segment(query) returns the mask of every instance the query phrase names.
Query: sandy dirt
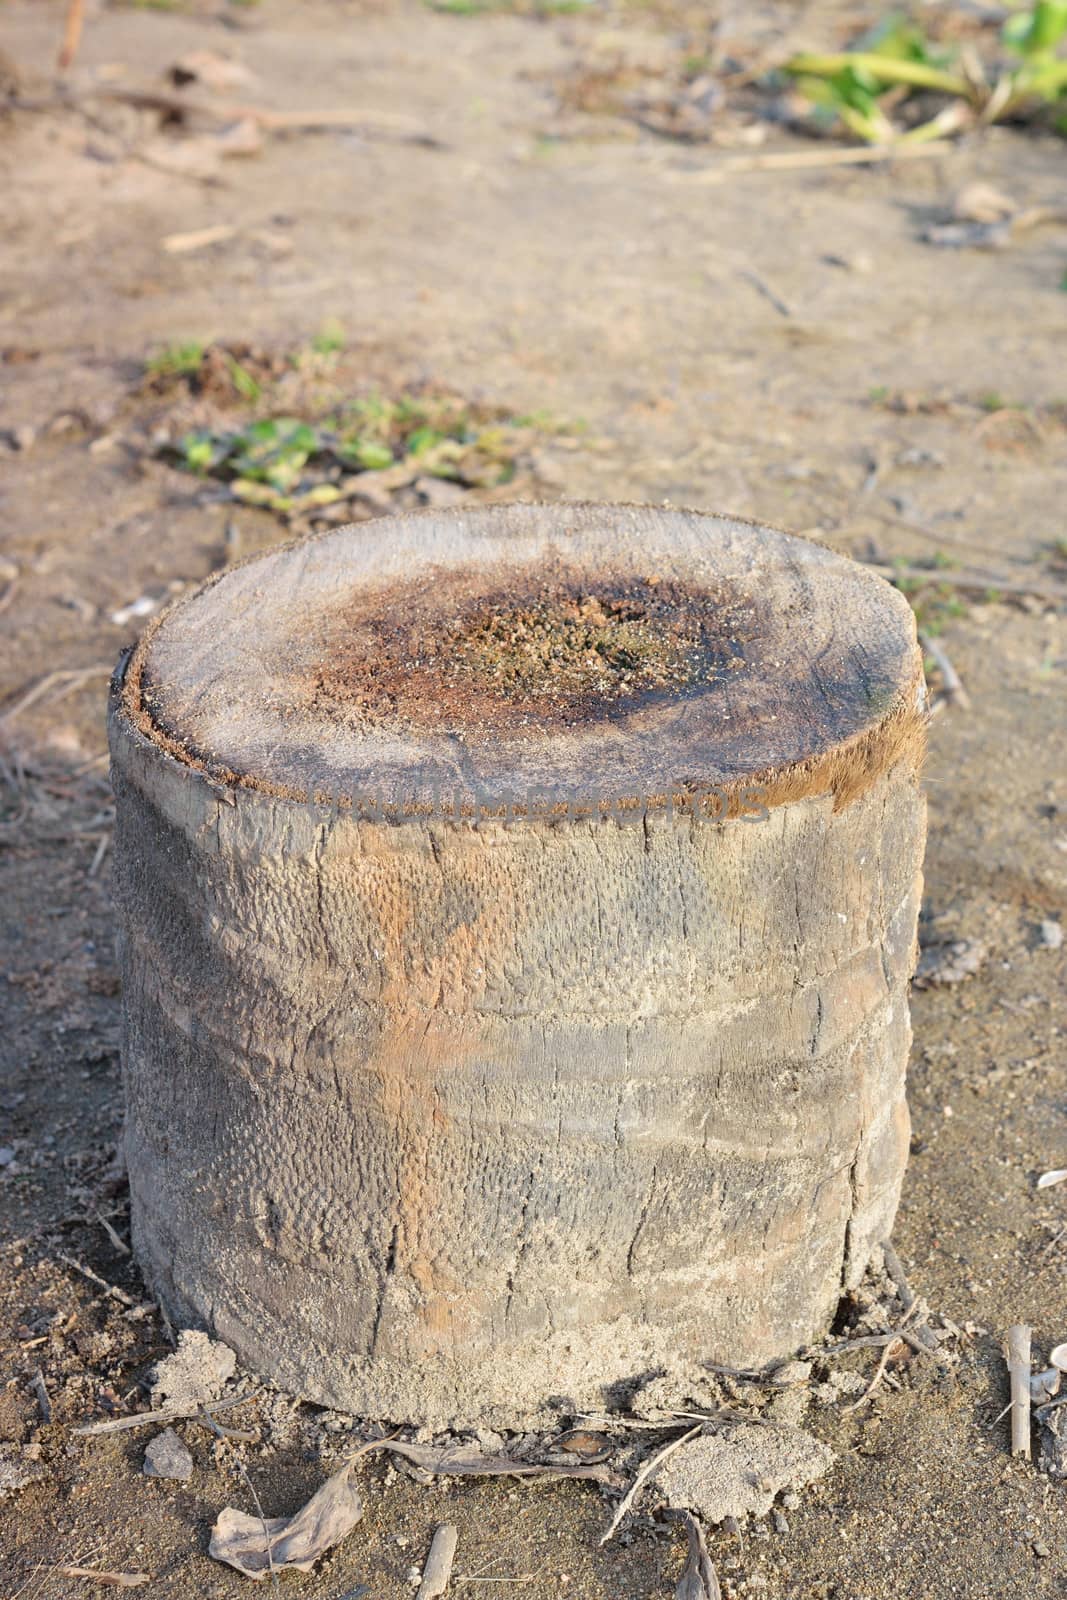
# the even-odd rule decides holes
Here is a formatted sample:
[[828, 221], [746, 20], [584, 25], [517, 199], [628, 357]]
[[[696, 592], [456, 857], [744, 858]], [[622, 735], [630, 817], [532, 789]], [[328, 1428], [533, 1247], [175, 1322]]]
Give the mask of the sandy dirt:
[[[764, 146], [673, 143], [621, 117], [562, 109], [556, 85], [600, 60], [657, 61], [677, 45], [664, 7], [574, 16], [442, 15], [406, 2], [91, 9], [71, 88], [160, 85], [171, 62], [197, 48], [231, 56], [256, 76], [229, 96], [289, 111], [357, 106], [378, 120], [357, 129], [279, 135], [208, 173], [179, 172], [157, 113], [107, 99], [73, 110], [50, 106], [62, 6], [13, 0], [0, 5], [0, 94], [14, 81], [26, 108], [0, 114], [0, 515], [2, 519], [0, 925], [5, 1020], [0, 1043], [0, 1455], [36, 1480], [0, 1503], [0, 1596], [44, 1600], [96, 1591], [56, 1570], [71, 1563], [148, 1574], [160, 1600], [239, 1595], [248, 1581], [207, 1559], [207, 1532], [222, 1505], [249, 1506], [228, 1447], [191, 1423], [178, 1425], [196, 1464], [185, 1485], [142, 1478], [143, 1433], [85, 1440], [71, 1429], [144, 1404], [151, 1365], [171, 1347], [126, 1254], [123, 1182], [114, 1157], [122, 1119], [103, 711], [107, 672], [140, 623], [111, 618], [142, 595], [156, 601], [286, 532], [269, 513], [204, 500], [203, 486], [151, 456], [141, 376], [147, 355], [173, 340], [211, 337], [289, 351], [334, 318], [348, 331], [346, 358], [374, 385], [434, 380], [481, 401], [569, 420], [540, 450], [541, 486], [569, 497], [665, 501], [755, 516], [886, 566], [945, 559], [979, 586], [943, 611], [941, 638], [971, 700], [945, 707], [932, 724], [924, 943], [972, 940], [983, 948], [972, 977], [914, 993], [913, 1150], [895, 1242], [917, 1291], [968, 1333], [951, 1372], [921, 1357], [899, 1363], [865, 1406], [818, 1405], [810, 1425], [839, 1455], [776, 1533], [766, 1523], [708, 1536], [726, 1596], [941, 1600], [1067, 1594], [1064, 1488], [1008, 1455], [1003, 1329], [1029, 1320], [1040, 1351], [1067, 1337], [1067, 1187], [1036, 1190], [1038, 1173], [1067, 1164], [1067, 1062], [1060, 1009], [1067, 955], [1040, 927], [1067, 917], [1067, 795], [1064, 718], [1063, 538], [1067, 471], [1065, 231], [1054, 224], [1024, 232], [1005, 251], [938, 250], [919, 237], [968, 181], [992, 183], [1024, 208], [1063, 205], [1063, 142], [1010, 128], [892, 167], [733, 171], [711, 183], [707, 171], [726, 157], [813, 145], [771, 126]], [[284, 1579], [286, 1593], [400, 1600], [439, 1520], [458, 1523], [460, 1591], [620, 1600], [673, 1593], [684, 1541], [641, 1512], [621, 1541], [597, 1547], [611, 1510], [596, 1484], [419, 1483], [377, 1464], [366, 1469], [366, 1520], [314, 1575]], [[268, 1515], [294, 1510], [324, 1476], [331, 1419], [268, 1428], [242, 1454]], [[820, 6], [729, 9], [739, 48], [792, 26], [813, 47], [836, 42], [845, 11]], [[224, 228], [216, 243], [174, 251], [164, 239]], [[878, 1352], [848, 1358], [869, 1379]], [[42, 1424], [38, 1369], [53, 1412]]]

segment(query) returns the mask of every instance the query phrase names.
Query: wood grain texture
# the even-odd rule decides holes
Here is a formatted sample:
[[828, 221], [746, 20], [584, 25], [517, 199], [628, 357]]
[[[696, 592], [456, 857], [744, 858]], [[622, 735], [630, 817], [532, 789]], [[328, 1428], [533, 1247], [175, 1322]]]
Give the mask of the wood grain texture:
[[[787, 1354], [819, 1332], [892, 1224], [908, 1145], [904, 1082], [924, 825], [915, 725], [902, 745], [891, 728], [914, 709], [917, 648], [898, 595], [800, 541], [690, 513], [523, 507], [361, 526], [239, 569], [224, 663], [209, 642], [225, 620], [228, 575], [172, 611], [142, 647], [138, 672], [114, 693], [110, 724], [117, 807], [116, 878], [123, 928], [127, 1145], [136, 1251], [155, 1290], [178, 1323], [210, 1327], [251, 1366], [307, 1397], [368, 1416], [443, 1425], [522, 1425], [551, 1402], [600, 1407], [613, 1386], [682, 1357], [749, 1365]], [[576, 539], [591, 575], [657, 557], [658, 577], [712, 592], [749, 567], [769, 596], [803, 589], [813, 614], [791, 659], [792, 627], [752, 638], [753, 760], [700, 694], [622, 711], [597, 705], [554, 738], [537, 726], [502, 753], [475, 728], [465, 754], [500, 785], [531, 769], [588, 794], [627, 748], [629, 793], [764, 774], [769, 753], [784, 794], [762, 820], [707, 821], [653, 804], [622, 820], [568, 815], [471, 819], [414, 814], [370, 821], [345, 805], [346, 785], [392, 773], [398, 802], [414, 800], [443, 734], [348, 722], [324, 752], [301, 706], [282, 716], [278, 685], [302, 669], [270, 622], [296, 605], [313, 635], [322, 561], [349, 590], [393, 582], [392, 550], [408, 576], [479, 539], [495, 549], [497, 522], [513, 569], [516, 542]], [[839, 771], [862, 742], [863, 782], [811, 791], [796, 774]], [[335, 785], [322, 801], [274, 792], [302, 774]], [[236, 714], [215, 687], [220, 670], [243, 683]], [[868, 691], [840, 693], [863, 650]], [[244, 605], [266, 645], [250, 665]], [[248, 716], [275, 714], [269, 750]], [[190, 751], [224, 755], [229, 781]], [[749, 699], [736, 687], [731, 703], [744, 721]]]

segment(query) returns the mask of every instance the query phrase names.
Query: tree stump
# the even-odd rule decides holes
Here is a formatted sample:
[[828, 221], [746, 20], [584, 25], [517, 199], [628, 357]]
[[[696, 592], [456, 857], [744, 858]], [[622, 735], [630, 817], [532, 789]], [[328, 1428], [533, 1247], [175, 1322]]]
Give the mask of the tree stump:
[[899, 593], [848, 559], [759, 525], [671, 510], [559, 504], [426, 513], [351, 526], [267, 554], [210, 579], [150, 626], [113, 691], [110, 729], [117, 812], [115, 867], [123, 933], [127, 1154], [136, 1253], [169, 1316], [222, 1337], [252, 1369], [319, 1403], [401, 1423], [521, 1425], [548, 1402], [597, 1408], [612, 1388], [682, 1358], [758, 1367], [818, 1335], [893, 1223], [909, 1138], [904, 1084], [923, 839], [923, 677], [911, 611]]

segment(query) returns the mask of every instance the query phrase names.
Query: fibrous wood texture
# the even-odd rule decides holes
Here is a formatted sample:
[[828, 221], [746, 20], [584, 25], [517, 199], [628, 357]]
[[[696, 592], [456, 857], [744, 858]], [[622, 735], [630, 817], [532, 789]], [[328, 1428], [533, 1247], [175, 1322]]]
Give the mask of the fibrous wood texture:
[[127, 1143], [137, 1255], [172, 1317], [216, 1332], [254, 1369], [319, 1402], [401, 1422], [521, 1424], [551, 1400], [598, 1407], [611, 1387], [680, 1357], [749, 1365], [788, 1353], [818, 1332], [892, 1224], [908, 1144], [904, 1076], [923, 837], [921, 666], [906, 602], [863, 569], [804, 541], [736, 521], [663, 510], [565, 505], [429, 514], [349, 527], [234, 568], [173, 607], [144, 638], [112, 696], [111, 735], [118, 814], [116, 873], [123, 926]]

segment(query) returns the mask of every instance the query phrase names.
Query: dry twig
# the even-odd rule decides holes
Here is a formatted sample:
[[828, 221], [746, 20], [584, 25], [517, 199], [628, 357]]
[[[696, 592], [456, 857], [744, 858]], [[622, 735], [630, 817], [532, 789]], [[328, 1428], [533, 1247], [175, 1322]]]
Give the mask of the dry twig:
[[969, 697], [957, 672], [943, 647], [927, 633], [919, 631], [919, 639], [924, 651], [935, 663], [941, 675], [943, 689], [946, 700], [958, 705], [961, 710], [967, 710], [970, 706]]
[[1031, 1392], [1030, 1388], [1031, 1368], [1031, 1329], [1025, 1325], [1013, 1325], [1007, 1333], [1007, 1359], [1011, 1389], [1011, 1453], [1029, 1459], [1031, 1453], [1030, 1430]]
[[640, 1490], [648, 1479], [666, 1459], [682, 1446], [701, 1432], [703, 1425], [699, 1424], [669, 1443], [647, 1461], [637, 1474], [630, 1488], [620, 1502], [608, 1528], [599, 1541], [601, 1548], [609, 1541], [634, 1503]]

